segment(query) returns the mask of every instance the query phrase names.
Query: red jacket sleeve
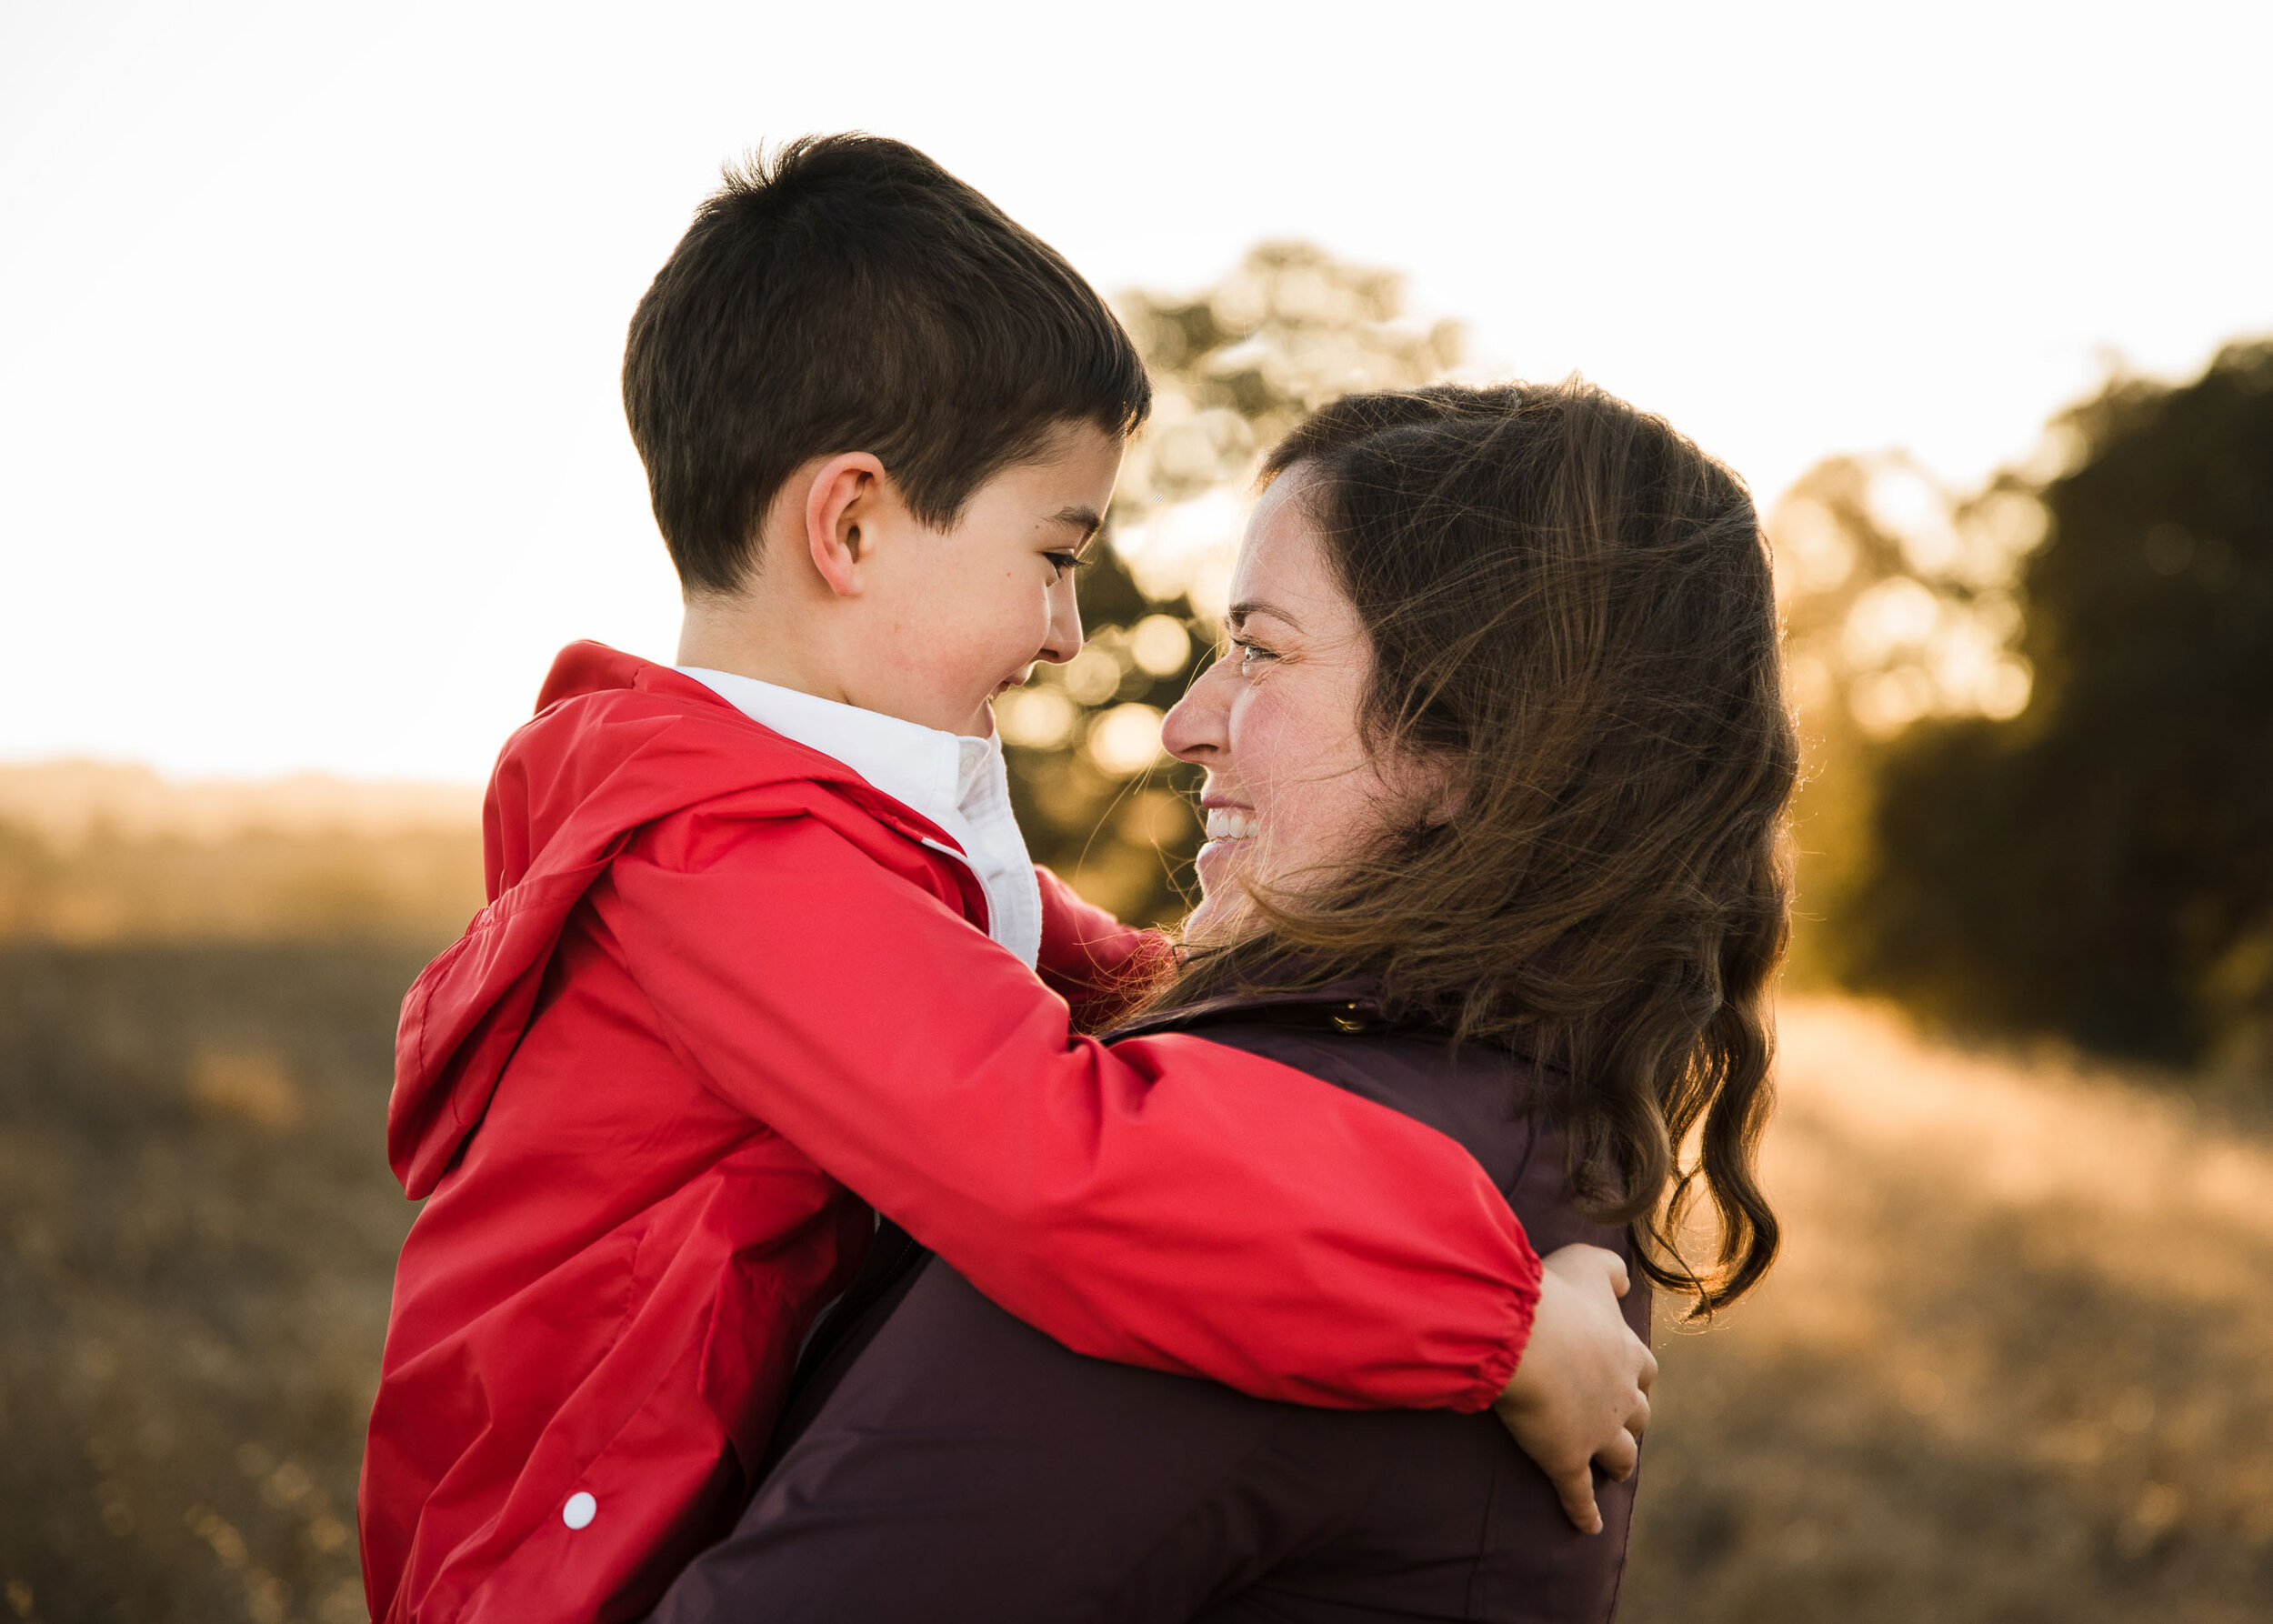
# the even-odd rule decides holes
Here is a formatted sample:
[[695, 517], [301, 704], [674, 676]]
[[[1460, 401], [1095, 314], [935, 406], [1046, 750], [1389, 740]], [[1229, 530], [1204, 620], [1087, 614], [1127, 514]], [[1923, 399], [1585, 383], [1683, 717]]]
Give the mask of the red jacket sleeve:
[[1096, 1032], [1119, 1018], [1150, 985], [1173, 968], [1175, 949], [1164, 932], [1130, 927], [1083, 898], [1046, 867], [1036, 866], [1042, 920], [1037, 971], [1044, 984], [1067, 1000], [1078, 1029]]
[[889, 872], [826, 825], [803, 817], [735, 824], [692, 814], [648, 828], [591, 895], [675, 1046], [714, 1089], [782, 1136], [955, 1266], [1000, 1306], [1081, 1353], [1219, 1380], [1254, 1395], [1332, 1407], [1482, 1408], [1500, 1393], [1520, 1354], [1537, 1298], [1539, 1264], [1513, 1213], [1477, 1164], [1449, 1137], [1286, 1067], [1187, 1035], [1131, 1039], [1110, 1048], [1070, 1032], [1068, 1007], [1018, 961], [921, 887]]

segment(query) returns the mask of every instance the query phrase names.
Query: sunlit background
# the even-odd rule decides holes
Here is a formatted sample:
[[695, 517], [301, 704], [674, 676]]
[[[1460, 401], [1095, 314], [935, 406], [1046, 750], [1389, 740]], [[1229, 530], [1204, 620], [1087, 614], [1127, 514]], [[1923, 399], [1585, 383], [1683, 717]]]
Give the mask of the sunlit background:
[[1197, 834], [1157, 720], [1207, 655], [1256, 456], [1305, 410], [1352, 386], [1578, 372], [1671, 420], [1747, 476], [1768, 517], [1809, 771], [1797, 827], [1801, 917], [1784, 1010], [1786, 1106], [1768, 1158], [1792, 1246], [1762, 1297], [1703, 1338], [1670, 1333], [1623, 1617], [1647, 1620], [2230, 1620], [2273, 1615], [2273, 536], [2272, 10], [2261, 5], [1061, 7], [0, 5], [0, 1605], [21, 1619], [341, 1620], [361, 1617], [351, 1529], [355, 1462], [406, 1206], [379, 1154], [395, 1000], [479, 899], [477, 785], [560, 644], [586, 636], [667, 659], [677, 601], [616, 399], [627, 316], [726, 158], [807, 131], [865, 127], [921, 145], [1053, 244], [1116, 301], [1159, 385], [1085, 597], [1093, 646], [999, 707], [1035, 852], [1127, 917], [1174, 918]]
[[1410, 277], [1409, 309], [1469, 324], [1471, 357], [1487, 370], [1551, 377], [1575, 368], [1678, 423], [1773, 496], [1825, 452], [1902, 446], [1960, 487], [2030, 452], [2045, 417], [2118, 363], [2165, 376], [2198, 369], [2222, 339], [2273, 326], [2263, 73], [2273, 29], [2263, 6], [1274, 6], [1170, 2], [1134, 7], [824, 5], [9, 5], [0, 12], [0, 527], [9, 558], [0, 640], [15, 667], [0, 754], [99, 754], [207, 774], [305, 768], [478, 779], [554, 647], [586, 634], [667, 653], [675, 599], [616, 398], [627, 313], [727, 155], [805, 130], [867, 127], [911, 140], [973, 180], [1106, 288], [1187, 292], [1218, 279], [1254, 242], [1291, 236]]

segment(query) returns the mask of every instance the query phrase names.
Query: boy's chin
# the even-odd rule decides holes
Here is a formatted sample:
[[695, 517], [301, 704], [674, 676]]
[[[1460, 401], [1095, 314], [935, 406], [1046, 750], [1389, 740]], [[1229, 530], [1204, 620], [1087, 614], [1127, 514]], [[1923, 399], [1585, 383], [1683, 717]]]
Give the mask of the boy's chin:
[[965, 727], [958, 730], [966, 736], [982, 738], [991, 738], [996, 735], [996, 727], [993, 708], [994, 702], [1014, 684], [998, 688], [978, 706]]
[[964, 737], [991, 738], [996, 731], [991, 707], [983, 704], [974, 712], [963, 712], [945, 707], [929, 710], [921, 715], [903, 717], [933, 730]]

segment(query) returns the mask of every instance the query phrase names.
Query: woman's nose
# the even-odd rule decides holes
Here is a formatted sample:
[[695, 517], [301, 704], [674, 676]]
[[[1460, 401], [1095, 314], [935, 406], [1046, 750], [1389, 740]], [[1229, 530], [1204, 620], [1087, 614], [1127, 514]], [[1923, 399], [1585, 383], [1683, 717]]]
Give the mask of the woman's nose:
[[1162, 745], [1176, 759], [1196, 763], [1212, 762], [1220, 755], [1227, 742], [1227, 724], [1231, 686], [1236, 679], [1227, 663], [1219, 658], [1198, 676], [1162, 721]]

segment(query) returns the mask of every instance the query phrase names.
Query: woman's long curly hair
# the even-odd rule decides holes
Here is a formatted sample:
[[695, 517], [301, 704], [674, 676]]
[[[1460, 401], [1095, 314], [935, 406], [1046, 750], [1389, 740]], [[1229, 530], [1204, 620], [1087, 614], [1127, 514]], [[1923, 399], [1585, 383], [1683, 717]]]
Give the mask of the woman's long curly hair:
[[[1783, 697], [1770, 559], [1753, 503], [1740, 479], [1661, 420], [1578, 381], [1356, 395], [1327, 406], [1296, 429], [1267, 459], [1265, 482], [1299, 470], [1307, 509], [1373, 643], [1361, 723], [1376, 752], [1415, 751], [1449, 765], [1455, 793], [1432, 814], [1408, 808], [1357, 862], [1255, 899], [1254, 927], [1224, 944], [1195, 947], [1149, 1007], [1172, 1009], [1243, 987], [1375, 977], [1390, 1017], [1431, 1021], [1463, 1041], [1500, 1042], [1534, 1057], [1569, 1145], [1571, 1193], [1592, 1217], [1628, 1226], [1645, 1272], [1712, 1312], [1749, 1290], [1772, 1263], [1780, 1231], [1756, 1177], [1756, 1148], [1772, 1106], [1770, 981], [1787, 939], [1790, 889], [1783, 826], [1797, 772], [1797, 738]], [[1700, 1194], [1718, 1218], [1717, 1257], [1692, 1268], [1678, 1241]]]

